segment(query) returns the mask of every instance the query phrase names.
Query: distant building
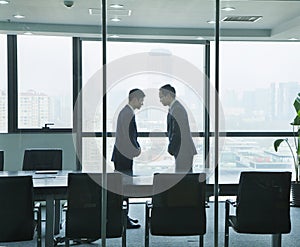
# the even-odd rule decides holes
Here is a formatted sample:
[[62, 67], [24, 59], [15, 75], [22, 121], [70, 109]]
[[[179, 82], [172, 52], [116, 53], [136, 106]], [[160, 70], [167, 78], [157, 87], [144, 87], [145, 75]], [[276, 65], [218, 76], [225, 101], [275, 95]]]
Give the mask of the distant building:
[[295, 111], [292, 106], [295, 99], [297, 95], [300, 91], [300, 83], [298, 82], [289, 82], [287, 83], [272, 83], [271, 88], [271, 116], [272, 120], [281, 119], [288, 119], [292, 122], [293, 119], [295, 115]]
[[18, 120], [19, 120], [18, 124], [19, 128], [39, 128], [45, 125], [44, 124], [49, 122], [50, 114], [50, 99], [48, 95], [41, 93], [39, 93], [33, 90], [28, 91], [20, 94], [18, 101]]
[[6, 132], [7, 130], [7, 111], [8, 113], [7, 104], [7, 96], [6, 91], [2, 90], [0, 90], [0, 132]]

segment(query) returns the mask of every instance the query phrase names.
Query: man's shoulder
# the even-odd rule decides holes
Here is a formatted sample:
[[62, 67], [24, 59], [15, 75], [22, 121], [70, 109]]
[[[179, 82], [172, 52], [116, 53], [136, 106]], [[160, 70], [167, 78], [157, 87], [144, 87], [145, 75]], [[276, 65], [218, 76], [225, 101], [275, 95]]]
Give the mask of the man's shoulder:
[[131, 108], [127, 105], [126, 105], [121, 109], [120, 113], [125, 113], [132, 112]]
[[174, 103], [172, 108], [175, 110], [185, 110], [184, 106], [183, 106], [177, 99]]
[[133, 116], [134, 114], [131, 108], [127, 105], [123, 107], [119, 114], [119, 117], [124, 118], [124, 117], [126, 118], [130, 117], [129, 118]]

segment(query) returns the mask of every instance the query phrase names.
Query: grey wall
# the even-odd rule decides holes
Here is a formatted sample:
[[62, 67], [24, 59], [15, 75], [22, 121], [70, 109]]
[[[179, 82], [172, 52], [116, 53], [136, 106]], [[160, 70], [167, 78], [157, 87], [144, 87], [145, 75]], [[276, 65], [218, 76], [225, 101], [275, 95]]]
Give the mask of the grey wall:
[[4, 170], [9, 171], [15, 171], [22, 170], [22, 163], [24, 150], [27, 148], [59, 148], [63, 149], [63, 170], [76, 170], [76, 152], [74, 147], [72, 134], [47, 134], [25, 133], [21, 134], [0, 134], [0, 150], [4, 150]]

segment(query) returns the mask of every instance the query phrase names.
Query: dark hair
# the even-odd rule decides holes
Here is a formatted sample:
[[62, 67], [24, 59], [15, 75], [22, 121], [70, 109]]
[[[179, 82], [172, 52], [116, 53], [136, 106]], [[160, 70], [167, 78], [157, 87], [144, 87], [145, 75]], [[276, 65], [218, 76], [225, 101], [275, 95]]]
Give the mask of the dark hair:
[[169, 94], [173, 97], [175, 98], [176, 94], [176, 92], [175, 88], [170, 85], [171, 84], [167, 84], [163, 86], [159, 89], [161, 91], [164, 96], [167, 96], [165, 95]]
[[130, 90], [129, 95], [129, 101], [130, 101], [134, 98], [140, 99], [145, 97], [145, 95], [143, 91], [139, 89], [135, 88], [135, 89]]

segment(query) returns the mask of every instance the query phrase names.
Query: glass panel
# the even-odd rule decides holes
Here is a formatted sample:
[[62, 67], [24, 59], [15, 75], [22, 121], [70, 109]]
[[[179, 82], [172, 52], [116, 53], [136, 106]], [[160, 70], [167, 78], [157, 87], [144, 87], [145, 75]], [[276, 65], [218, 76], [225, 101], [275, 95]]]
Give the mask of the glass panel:
[[[262, 1], [258, 2], [250, 1], [221, 1], [221, 14], [220, 71], [220, 92], [221, 106], [224, 111], [224, 123], [221, 127], [221, 131], [231, 131], [244, 132], [246, 136], [248, 132], [293, 131], [290, 125], [296, 114], [293, 106], [293, 102], [300, 90], [300, 74], [296, 66], [300, 61], [300, 43], [292, 40], [299, 37], [299, 32], [297, 19], [300, 8], [300, 1]], [[223, 137], [224, 144], [220, 149], [220, 183], [237, 183], [241, 171], [255, 170], [260, 171], [264, 170], [293, 171], [291, 156], [284, 152], [285, 147], [282, 146], [279, 152], [275, 153], [273, 143], [276, 138], [270, 137]]]
[[102, 76], [101, 72], [102, 64], [102, 42], [98, 41], [83, 41], [82, 44], [82, 88], [81, 92], [83, 105], [82, 128], [83, 132], [98, 132], [102, 131], [103, 120], [102, 107]]
[[7, 102], [8, 104], [7, 93], [7, 36], [2, 34], [0, 34], [0, 48], [1, 52], [0, 61], [0, 133], [7, 133], [8, 129], [8, 116], [7, 118], [8, 111], [8, 107]]
[[68, 37], [32, 36], [20, 35], [18, 38], [18, 128], [41, 128], [47, 123], [52, 123], [55, 125], [50, 128], [72, 128], [72, 99], [73, 95], [72, 88], [72, 39]]
[[[203, 115], [203, 109], [204, 105], [203, 101], [204, 79], [205, 74], [204, 69], [204, 45], [198, 44], [143, 43], [129, 42], [108, 42], [108, 72], [115, 73], [113, 75], [108, 74], [108, 96], [107, 111], [108, 131], [115, 131], [115, 121], [118, 113], [122, 106], [128, 102], [128, 94], [130, 89], [138, 87], [145, 91], [146, 95], [144, 105], [141, 110], [137, 115], [137, 123], [140, 131], [166, 131], [165, 125], [167, 108], [163, 107], [159, 101], [158, 92], [159, 87], [167, 83], [173, 84], [177, 91], [177, 95], [178, 99], [183, 101], [188, 111], [192, 131], [203, 131], [203, 119], [198, 117]], [[160, 61], [163, 68], [158, 68], [158, 71], [162, 70], [174, 75], [174, 78], [165, 73], [163, 74], [156, 71], [137, 71], [132, 71], [132, 68], [127, 68], [123, 66], [133, 60], [138, 64], [142, 62], [137, 59], [146, 59], [142, 56], [136, 55], [138, 53], [147, 55], [144, 56], [160, 56], [163, 51], [163, 56], [174, 56], [179, 57], [186, 66], [196, 67], [199, 71], [201, 77], [197, 79], [197, 85], [189, 84], [182, 81], [182, 78], [176, 78], [176, 73], [173, 71], [175, 66], [171, 57], [166, 62], [170, 64], [163, 64], [163, 60]], [[91, 96], [96, 88], [91, 86], [92, 92], [89, 92], [89, 84], [97, 84], [96, 80], [101, 81], [100, 64], [100, 59], [94, 54], [101, 54], [100, 42], [92, 41], [83, 41], [83, 85], [86, 86], [83, 90], [83, 100], [85, 109], [91, 109], [93, 104], [89, 104], [89, 102], [94, 102]], [[98, 106], [93, 117], [89, 120], [84, 115], [83, 120], [83, 131], [101, 131], [101, 101]], [[152, 68], [150, 59], [149, 63], [146, 67]], [[121, 74], [119, 78], [116, 74]], [[84, 114], [90, 111], [86, 110]]]
[[221, 18], [220, 67], [220, 96], [225, 118], [225, 123], [221, 131], [291, 131], [289, 123], [293, 120], [295, 113], [292, 104], [300, 89], [300, 73], [297, 65], [300, 61], [300, 43], [292, 40], [299, 38], [298, 20], [296, 21], [300, 7], [300, 1], [262, 1], [258, 2], [252, 1], [221, 1]]
[[282, 42], [235, 42], [223, 41], [220, 47], [221, 66], [220, 73], [221, 78], [220, 89], [221, 90], [220, 97], [225, 116], [225, 125], [226, 131], [291, 131], [290, 123], [294, 118], [296, 113], [293, 107], [293, 102], [300, 90], [300, 72], [295, 66], [300, 63], [300, 43]]

